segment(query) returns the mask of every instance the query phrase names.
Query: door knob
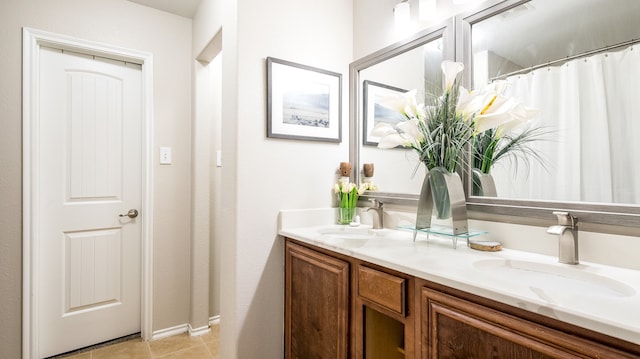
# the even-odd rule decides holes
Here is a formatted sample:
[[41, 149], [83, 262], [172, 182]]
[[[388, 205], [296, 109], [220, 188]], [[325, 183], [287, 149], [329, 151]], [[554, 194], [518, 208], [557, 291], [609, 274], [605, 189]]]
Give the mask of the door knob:
[[131, 209], [125, 214], [119, 214], [119, 217], [124, 217], [126, 216], [130, 218], [136, 218], [138, 215], [139, 214], [137, 210], [135, 209]]

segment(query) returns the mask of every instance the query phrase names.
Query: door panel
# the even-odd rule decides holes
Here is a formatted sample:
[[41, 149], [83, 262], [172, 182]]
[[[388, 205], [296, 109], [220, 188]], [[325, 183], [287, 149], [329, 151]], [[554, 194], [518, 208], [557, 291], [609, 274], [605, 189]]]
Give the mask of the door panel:
[[81, 310], [92, 309], [100, 309], [105, 306], [121, 302], [122, 273], [120, 252], [122, 251], [122, 229], [107, 229], [101, 230], [66, 233], [65, 250], [65, 284], [63, 293], [65, 306], [64, 315], [74, 314]]
[[122, 139], [120, 135], [122, 130], [122, 102], [123, 80], [106, 75], [87, 71], [67, 71], [67, 79], [69, 87], [70, 104], [69, 123], [70, 130], [69, 143], [70, 157], [68, 183], [70, 201], [122, 199]]
[[118, 216], [132, 209], [140, 210], [142, 181], [142, 141], [141, 70], [140, 66], [52, 49], [42, 48], [40, 52], [40, 79], [37, 164], [36, 195], [38, 205], [36, 258], [38, 318], [37, 332], [39, 354], [44, 357], [76, 349], [140, 331], [141, 243], [141, 223], [143, 215], [133, 218]]

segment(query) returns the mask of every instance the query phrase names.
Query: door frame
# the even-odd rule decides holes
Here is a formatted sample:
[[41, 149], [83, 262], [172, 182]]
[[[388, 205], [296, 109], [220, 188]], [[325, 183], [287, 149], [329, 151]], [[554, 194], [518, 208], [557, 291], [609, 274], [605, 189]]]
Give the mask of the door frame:
[[124, 61], [142, 65], [142, 111], [143, 117], [142, 160], [143, 166], [141, 211], [144, 215], [141, 231], [141, 334], [143, 339], [150, 339], [152, 335], [153, 272], [152, 268], [153, 190], [152, 184], [153, 172], [152, 162], [153, 128], [153, 57], [151, 53], [128, 49], [107, 44], [80, 39], [24, 27], [23, 32], [23, 92], [22, 96], [23, 146], [22, 162], [23, 168], [23, 267], [22, 345], [23, 359], [38, 358], [39, 352], [36, 326], [38, 322], [38, 283], [36, 275], [39, 256], [39, 238], [35, 235], [40, 214], [37, 206], [39, 194], [35, 185], [39, 177], [38, 168], [39, 161], [37, 149], [39, 144], [38, 131], [39, 115], [39, 80], [40, 50], [43, 46]]

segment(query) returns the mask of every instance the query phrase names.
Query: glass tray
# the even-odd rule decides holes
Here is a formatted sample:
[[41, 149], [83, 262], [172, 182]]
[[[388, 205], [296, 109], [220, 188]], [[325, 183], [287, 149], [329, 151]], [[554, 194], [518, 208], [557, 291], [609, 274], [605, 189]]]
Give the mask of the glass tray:
[[[451, 227], [441, 226], [433, 226], [429, 228], [419, 229], [416, 232], [427, 233], [427, 239], [429, 239], [430, 233], [440, 237], [446, 237], [452, 239], [454, 250], [457, 246], [457, 240], [461, 238], [462, 239], [466, 240], [468, 247], [469, 243], [469, 238], [477, 237], [483, 235], [488, 234], [488, 231], [475, 230], [469, 229], [467, 233], [457, 234], [453, 234], [453, 230]], [[416, 231], [415, 225], [402, 225], [397, 228], [407, 230]], [[415, 240], [415, 234], [414, 236], [414, 242]]]

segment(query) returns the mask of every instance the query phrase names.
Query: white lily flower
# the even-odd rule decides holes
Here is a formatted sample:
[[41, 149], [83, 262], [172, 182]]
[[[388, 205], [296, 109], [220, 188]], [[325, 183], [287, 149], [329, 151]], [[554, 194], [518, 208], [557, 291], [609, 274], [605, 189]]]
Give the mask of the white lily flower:
[[405, 145], [406, 141], [400, 134], [396, 132], [397, 133], [392, 133], [385, 136], [380, 139], [377, 147], [383, 149], [389, 149]]
[[376, 124], [370, 133], [372, 136], [379, 137], [383, 137], [387, 135], [392, 134], [397, 132], [394, 127], [390, 124], [388, 123], [383, 123], [381, 122]]
[[479, 93], [475, 91], [471, 91], [461, 86], [459, 91], [459, 95], [458, 102], [456, 106], [456, 112], [460, 114], [464, 119], [468, 121], [477, 111], [477, 106], [473, 107], [478, 101]]
[[405, 140], [405, 147], [408, 143], [413, 147], [418, 148], [420, 143], [424, 141], [423, 135], [419, 128], [419, 119], [412, 119], [407, 121], [399, 123], [396, 128], [402, 131], [402, 136]]
[[380, 98], [379, 101], [380, 105], [398, 112], [402, 112], [404, 108], [405, 104], [405, 97], [401, 94], [394, 93]]
[[502, 124], [496, 128], [496, 132], [495, 136], [500, 139], [503, 135], [508, 133], [512, 131], [518, 127], [526, 123], [527, 121], [518, 118], [514, 118], [510, 121], [508, 121]]
[[412, 90], [407, 92], [403, 94], [405, 100], [405, 104], [402, 113], [408, 118], [416, 118], [418, 114], [417, 107], [418, 109], [416, 98], [417, 89]]
[[464, 64], [447, 60], [446, 60], [441, 63], [441, 67], [444, 75], [445, 83], [445, 92], [449, 92], [453, 85], [457, 76], [464, 68]]
[[426, 107], [424, 103], [420, 103], [422, 104], [418, 104], [416, 108], [416, 118], [417, 118], [424, 121], [426, 118]]
[[400, 94], [395, 94], [384, 97], [380, 101], [380, 105], [393, 110], [403, 115], [408, 118], [423, 118], [424, 116], [423, 104], [417, 104], [416, 95], [418, 90], [414, 89], [413, 90]]
[[512, 131], [524, 124], [529, 122], [533, 118], [538, 116], [539, 111], [535, 109], [527, 107], [521, 103], [517, 103], [511, 108], [510, 113], [512, 119], [498, 126], [496, 132], [496, 137], [502, 137], [503, 135]]
[[485, 97], [484, 105], [478, 114], [474, 118], [475, 128], [477, 133], [483, 132], [489, 129], [495, 128], [513, 119], [513, 115], [511, 111], [516, 104], [514, 100], [510, 98], [507, 98], [494, 94]]
[[340, 194], [340, 186], [337, 182], [334, 186], [334, 193], [338, 194], [339, 192]]

